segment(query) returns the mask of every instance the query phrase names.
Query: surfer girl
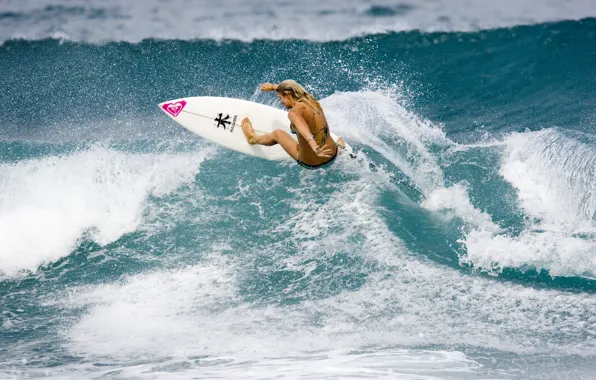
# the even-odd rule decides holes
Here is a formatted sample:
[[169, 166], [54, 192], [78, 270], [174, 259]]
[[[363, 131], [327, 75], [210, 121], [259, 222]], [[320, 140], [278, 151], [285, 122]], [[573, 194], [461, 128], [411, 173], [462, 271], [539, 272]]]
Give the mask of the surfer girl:
[[324, 113], [319, 102], [298, 83], [293, 80], [286, 80], [278, 84], [266, 83], [261, 85], [260, 90], [266, 92], [276, 91], [277, 95], [284, 106], [289, 110], [288, 114], [291, 132], [297, 136], [298, 143], [285, 131], [278, 129], [270, 133], [258, 135], [254, 132], [251, 122], [247, 117], [242, 120], [242, 128], [250, 145], [255, 144], [269, 146], [280, 144], [287, 153], [301, 166], [307, 169], [316, 169], [330, 166], [338, 156], [338, 149], [343, 147], [343, 141], [340, 137], [337, 142], [331, 137]]

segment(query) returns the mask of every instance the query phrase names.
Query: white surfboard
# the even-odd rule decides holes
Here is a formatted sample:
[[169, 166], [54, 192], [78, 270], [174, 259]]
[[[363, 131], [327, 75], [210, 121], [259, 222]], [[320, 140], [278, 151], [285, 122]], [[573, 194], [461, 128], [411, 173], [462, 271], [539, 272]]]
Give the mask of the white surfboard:
[[[190, 131], [210, 141], [239, 152], [271, 160], [293, 160], [280, 145], [271, 146], [249, 145], [240, 125], [243, 118], [249, 117], [256, 134], [268, 133], [280, 129], [290, 133], [290, 122], [286, 112], [277, 108], [245, 100], [219, 97], [189, 97], [169, 101], [158, 104], [159, 108], [175, 121]], [[352, 153], [351, 147], [346, 142], [346, 148], [343, 153]], [[336, 141], [338, 137], [332, 131], [331, 135]]]

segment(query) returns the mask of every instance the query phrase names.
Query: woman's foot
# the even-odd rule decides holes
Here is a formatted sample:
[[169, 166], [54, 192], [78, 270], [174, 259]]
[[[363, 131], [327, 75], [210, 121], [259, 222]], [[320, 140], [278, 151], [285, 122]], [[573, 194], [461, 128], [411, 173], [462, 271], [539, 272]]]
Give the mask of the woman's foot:
[[339, 151], [338, 149], [338, 155], [341, 155], [343, 150], [345, 150], [345, 142], [342, 137], [338, 137], [336, 144], [340, 149]]
[[249, 119], [248, 118], [244, 118], [241, 123], [241, 126], [249, 144], [254, 145], [252, 144], [256, 144], [257, 140], [257, 138], [251, 123]]

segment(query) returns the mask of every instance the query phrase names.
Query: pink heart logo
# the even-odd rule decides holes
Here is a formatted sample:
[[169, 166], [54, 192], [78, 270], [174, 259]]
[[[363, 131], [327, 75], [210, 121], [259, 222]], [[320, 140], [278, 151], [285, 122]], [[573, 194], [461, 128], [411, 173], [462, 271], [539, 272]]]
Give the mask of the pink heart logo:
[[162, 105], [162, 108], [168, 113], [174, 117], [178, 116], [187, 103], [183, 100], [181, 100], [181, 101], [173, 103], [166, 103]]

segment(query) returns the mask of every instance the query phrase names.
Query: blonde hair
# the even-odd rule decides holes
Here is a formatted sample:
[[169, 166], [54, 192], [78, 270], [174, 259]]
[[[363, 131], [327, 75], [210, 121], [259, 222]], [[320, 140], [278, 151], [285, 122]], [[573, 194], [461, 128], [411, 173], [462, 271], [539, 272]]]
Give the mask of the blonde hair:
[[298, 83], [295, 80], [289, 79], [285, 80], [278, 84], [276, 91], [281, 93], [283, 96], [290, 94], [295, 101], [302, 102], [312, 108], [314, 112], [320, 113], [322, 110], [322, 108], [317, 100]]

